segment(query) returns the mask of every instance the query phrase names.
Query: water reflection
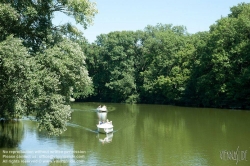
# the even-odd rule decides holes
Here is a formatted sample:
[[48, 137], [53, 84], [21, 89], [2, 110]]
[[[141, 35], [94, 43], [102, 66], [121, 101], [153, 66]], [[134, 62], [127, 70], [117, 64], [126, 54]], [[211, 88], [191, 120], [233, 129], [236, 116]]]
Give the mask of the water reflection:
[[[95, 110], [100, 103], [76, 103], [72, 107], [74, 111], [70, 122], [65, 133], [58, 137], [49, 137], [44, 133], [38, 132], [36, 122], [25, 120], [21, 120], [20, 122], [2, 126], [0, 126], [0, 141], [1, 145], [0, 152], [0, 160], [2, 155], [3, 150], [26, 150], [34, 151], [38, 150], [61, 151], [84, 151], [84, 163], [75, 163], [79, 159], [77, 153], [68, 153], [65, 155], [71, 155], [68, 166], [90, 165], [172, 165], [177, 166], [188, 165], [219, 165], [223, 166], [230, 165], [236, 165], [236, 162], [232, 160], [226, 160], [220, 155], [230, 151], [245, 151], [250, 149], [249, 136], [250, 138], [250, 112], [210, 109], [191, 108], [157, 105], [131, 105], [107, 103], [109, 112], [100, 113]], [[106, 134], [97, 133], [97, 124], [99, 120], [106, 121], [107, 119], [112, 120], [115, 128], [114, 133]], [[61, 165], [61, 158], [49, 159], [46, 165]], [[237, 164], [242, 166], [249, 165], [249, 161], [242, 160]], [[6, 138], [9, 139], [11, 143], [6, 143]], [[29, 166], [34, 166], [34, 164], [23, 164]], [[248, 152], [245, 158], [249, 158]], [[11, 166], [12, 164], [6, 165]]]
[[107, 112], [97, 112], [97, 116], [99, 121], [104, 122], [107, 120]]
[[14, 121], [0, 121], [0, 148], [14, 148], [18, 146], [18, 145], [21, 141], [23, 137], [23, 124], [22, 126], [21, 122], [13, 120]]
[[[98, 131], [97, 137], [102, 144], [111, 143], [113, 138], [113, 132], [109, 133], [99, 133]], [[100, 123], [104, 123], [109, 121], [107, 118], [108, 112], [103, 112], [97, 111], [98, 124]], [[97, 130], [99, 131], [98, 128]]]
[[[18, 150], [19, 146], [23, 140], [24, 138], [24, 128], [23, 123], [19, 121], [14, 120], [12, 121], [0, 121], [0, 162], [7, 166], [10, 165], [14, 165], [9, 161], [12, 160], [5, 157], [8, 156], [8, 151], [11, 150]], [[19, 154], [19, 157], [22, 158], [23, 156], [23, 154]], [[26, 165], [20, 163], [19, 165], [21, 166]]]
[[113, 138], [113, 133], [101, 134], [98, 133], [97, 137], [102, 144], [111, 143]]

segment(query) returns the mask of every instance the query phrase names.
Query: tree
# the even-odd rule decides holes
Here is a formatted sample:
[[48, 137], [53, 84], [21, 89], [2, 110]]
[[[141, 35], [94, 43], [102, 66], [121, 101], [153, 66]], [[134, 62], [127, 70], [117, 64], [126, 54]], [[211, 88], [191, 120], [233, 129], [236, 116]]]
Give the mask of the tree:
[[[57, 26], [53, 25], [52, 22], [55, 12], [62, 12], [67, 15], [74, 18], [76, 21], [76, 23], [80, 23], [86, 29], [90, 23], [91, 25], [94, 17], [98, 10], [95, 7], [95, 3], [93, 3], [88, 0], [29, 0], [25, 1], [19, 0], [15, 1], [7, 0], [0, 0], [1, 4], [7, 4], [7, 6], [11, 6], [13, 8], [8, 7], [13, 15], [17, 15], [18, 21], [18, 26], [14, 27], [8, 26], [3, 26], [3, 30], [10, 32], [9, 30], [11, 29], [11, 33], [16, 37], [23, 39], [24, 44], [29, 50], [31, 52], [38, 52], [42, 45], [49, 44], [51, 35], [59, 31], [63, 31], [67, 30], [72, 33], [76, 32], [69, 23], [65, 25]], [[15, 12], [12, 11], [15, 10]], [[3, 24], [9, 24], [5, 23]]]
[[183, 104], [187, 105], [196, 106], [201, 106], [205, 99], [203, 95], [206, 93], [206, 88], [205, 86], [200, 84], [203, 79], [204, 79], [204, 83], [207, 81], [209, 84], [210, 80], [205, 80], [202, 76], [205, 72], [210, 71], [210, 67], [211, 67], [207, 62], [209, 58], [208, 57], [209, 52], [208, 49], [207, 43], [210, 35], [209, 32], [199, 32], [190, 36], [190, 39], [194, 48], [194, 52], [193, 53], [189, 58], [190, 77], [187, 81], [187, 82], [184, 94], [182, 100]]
[[231, 8], [231, 13], [226, 17], [219, 19], [214, 25], [210, 26], [209, 34], [202, 38], [204, 44], [196, 50], [196, 54], [199, 54], [197, 64], [193, 69], [191, 82], [195, 83], [194, 87], [196, 87], [194, 91], [195, 97], [201, 106], [210, 107], [249, 107], [249, 103], [250, 95], [248, 86], [249, 82], [249, 53], [250, 49], [249, 43], [250, 37], [249, 32], [250, 4], [242, 3]]
[[[99, 96], [99, 98], [110, 101], [115, 102], [133, 102], [137, 99], [133, 98], [136, 97], [136, 88], [134, 74], [134, 46], [135, 42], [134, 33], [129, 31], [123, 31], [121, 32], [112, 32], [106, 35], [101, 35], [97, 37], [96, 46], [98, 51], [98, 55], [94, 54], [90, 55], [89, 61], [91, 68], [95, 69], [93, 77], [94, 83], [100, 88], [97, 88]], [[93, 64], [93, 58], [97, 59]], [[95, 67], [97, 61], [97, 67]]]
[[248, 87], [250, 75], [249, 63], [250, 41], [249, 21], [250, 15], [250, 4], [242, 3], [231, 8], [231, 13], [226, 17], [221, 18], [214, 24], [210, 26], [210, 30], [206, 32], [199, 32], [195, 34], [188, 34], [184, 26], [178, 26], [159, 24], [155, 26], [148, 26], [142, 31], [130, 32], [113, 32], [98, 36], [96, 42], [90, 45], [86, 48], [87, 60], [87, 65], [94, 82], [95, 92], [95, 96], [93, 99], [104, 101], [123, 102], [160, 103], [169, 104], [181, 104], [208, 107], [226, 107], [249, 108], [250, 91]]
[[144, 43], [144, 52], [146, 60], [149, 64], [146, 70], [141, 73], [144, 79], [143, 86], [143, 100], [152, 103], [156, 102], [159, 103], [173, 103], [180, 100], [181, 96], [185, 89], [185, 83], [188, 78], [189, 72], [188, 65], [188, 61], [189, 57], [193, 50], [192, 45], [188, 41], [188, 36], [185, 27], [159, 24], [155, 27], [149, 26], [145, 28], [145, 32], [148, 36]]
[[16, 30], [18, 26], [18, 14], [16, 10], [12, 8], [9, 4], [0, 4], [0, 41], [2, 41], [6, 39], [6, 37], [14, 33], [15, 33]]
[[26, 49], [22, 44], [20, 40], [11, 38], [13, 37], [8, 37], [5, 41], [0, 43], [0, 72], [1, 70], [0, 77], [0, 99], [1, 103], [0, 108], [1, 112], [0, 114], [2, 118], [15, 118], [23, 114], [25, 111], [23, 108], [24, 102], [27, 92], [29, 88], [29, 73], [31, 72], [29, 60], [29, 55]]
[[70, 118], [71, 109], [69, 105], [66, 105], [69, 101], [71, 95], [73, 95], [73, 88], [80, 89], [79, 94], [88, 95], [91, 91], [91, 80], [88, 76], [88, 72], [84, 66], [84, 56], [79, 46], [67, 40], [63, 41], [52, 48], [46, 50], [45, 52], [34, 57], [30, 56], [27, 50], [22, 44], [20, 40], [10, 37], [5, 41], [0, 43], [0, 64], [1, 72], [0, 77], [1, 110], [0, 117], [7, 119], [19, 118], [25, 115], [34, 115], [39, 125], [39, 129], [46, 129], [51, 134], [57, 135], [66, 130], [66, 123]]
[[[73, 33], [72, 29], [69, 25], [57, 29], [51, 23], [51, 17], [54, 11], [62, 11], [75, 17], [77, 21], [85, 26], [90, 23], [92, 17], [96, 11], [88, 0], [78, 1], [49, 1], [25, 1], [25, 4], [20, 1], [12, 1], [9, 5], [7, 1], [3, 1], [0, 5], [1, 24], [0, 25], [1, 38], [0, 45], [0, 96], [1, 101], [0, 108], [0, 116], [6, 120], [31, 115], [38, 121], [39, 130], [46, 129], [50, 135], [58, 135], [66, 130], [66, 122], [70, 119], [71, 111], [69, 103], [71, 97], [88, 96], [92, 91], [92, 83], [85, 65], [85, 57], [81, 48], [77, 42], [73, 42], [76, 38], [67, 39], [65, 35], [67, 31]], [[8, 21], [14, 24], [9, 27]]]

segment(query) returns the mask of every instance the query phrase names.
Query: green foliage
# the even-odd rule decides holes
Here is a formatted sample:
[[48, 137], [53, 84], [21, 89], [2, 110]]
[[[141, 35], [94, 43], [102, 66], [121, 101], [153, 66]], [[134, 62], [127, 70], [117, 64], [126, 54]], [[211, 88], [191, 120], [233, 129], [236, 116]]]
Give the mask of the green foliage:
[[231, 13], [226, 17], [219, 19], [215, 24], [210, 26], [210, 31], [193, 34], [188, 34], [185, 27], [160, 24], [153, 26], [147, 26], [144, 31], [128, 32], [112, 32], [106, 35], [103, 34], [97, 37], [97, 41], [89, 46], [86, 52], [87, 56], [87, 65], [94, 83], [95, 96], [91, 99], [105, 101], [136, 103], [134, 102], [151, 103], [178, 104], [211, 107], [233, 107], [250, 108], [250, 91], [248, 87], [250, 75], [249, 62], [250, 44], [250, 21], [250, 4], [242, 3], [231, 8]]
[[29, 55], [26, 49], [22, 44], [20, 40], [11, 38], [13, 37], [8, 37], [6, 40], [0, 43], [0, 87], [0, 113], [1, 117], [8, 118], [6, 119], [19, 117], [25, 110], [22, 106], [26, 105], [25, 100], [26, 96], [26, 92], [29, 88], [28, 82], [29, 82], [28, 78], [30, 72]]
[[[96, 13], [97, 13], [97, 9], [95, 7], [96, 4], [87, 0], [58, 0], [59, 3], [61, 3], [61, 5], [58, 5], [57, 8], [61, 8], [64, 9], [60, 11], [62, 11], [68, 15], [74, 17], [77, 23], [79, 23], [83, 25], [85, 29], [87, 28], [88, 24], [92, 24], [93, 19]], [[55, 1], [54, 4], [56, 4]]]
[[[91, 80], [88, 76], [88, 72], [84, 66], [84, 62], [85, 58], [79, 46], [75, 43], [65, 40], [51, 48], [46, 49], [43, 54], [40, 53], [34, 57], [31, 57], [26, 49], [22, 44], [21, 40], [15, 38], [9, 37], [6, 40], [0, 43], [0, 67], [1, 71], [0, 78], [0, 90], [1, 110], [0, 114], [2, 118], [9, 119], [18, 118], [24, 115], [35, 115], [39, 125], [39, 129], [46, 129], [51, 134], [59, 135], [66, 130], [66, 122], [70, 119], [71, 107], [65, 104], [69, 103], [71, 95], [78, 96], [82, 95], [85, 96], [91, 92]], [[79, 93], [73, 94], [73, 88]]]
[[79, 45], [79, 39], [84, 39], [78, 31], [73, 26], [69, 25], [59, 27], [54, 27], [51, 22], [54, 11], [61, 11], [69, 15], [76, 16], [79, 22], [87, 26], [96, 12], [92, 3], [88, 1], [55, 1], [49, 0], [47, 1], [11, 1], [11, 4], [4, 1], [0, 1], [0, 36], [0, 113], [0, 117], [7, 120], [24, 116], [34, 116], [38, 123], [38, 128], [41, 130], [45, 129], [51, 135], [58, 135], [65, 131], [67, 122], [71, 116], [71, 110], [69, 104], [71, 97], [85, 97], [93, 92], [92, 81], [85, 66], [85, 57], [82, 49]]
[[92, 61], [90, 68], [96, 69], [102, 72], [96, 72], [92, 73], [93, 75], [93, 79], [100, 88], [96, 89], [98, 90], [99, 98], [105, 98], [106, 100], [110, 100], [114, 102], [123, 102], [127, 101], [130, 102], [134, 102], [134, 97], [130, 98], [130, 96], [136, 94], [136, 89], [134, 73], [135, 72], [134, 67], [134, 47], [135, 38], [133, 32], [128, 32], [122, 31], [124, 32], [113, 32], [107, 35], [103, 35], [99, 36], [97, 40], [97, 44], [99, 48], [99, 55], [93, 55], [94, 56], [98, 56], [98, 63], [98, 67], [93, 67], [96, 65], [96, 61], [93, 63]]
[[184, 27], [175, 27], [171, 25], [163, 25], [159, 24], [154, 28], [150, 27], [146, 28], [146, 33], [149, 33], [150, 35], [146, 41], [144, 42], [146, 47], [146, 57], [150, 63], [148, 67], [142, 74], [144, 78], [144, 85], [143, 83], [145, 98], [153, 98], [156, 102], [165, 103], [170, 103], [180, 99], [182, 91], [186, 88], [184, 84], [188, 76], [189, 72], [187, 66], [188, 61], [190, 53], [187, 52], [190, 51], [192, 54], [192, 50], [190, 50], [187, 37], [188, 37], [186, 31]]
[[248, 71], [249, 69], [249, 35], [249, 20], [250, 16], [249, 14], [250, 4], [245, 4], [243, 3], [231, 8], [232, 13], [228, 17], [222, 18], [215, 24], [210, 27], [210, 31], [205, 40], [203, 40], [205, 44], [198, 48], [196, 52], [201, 55], [198, 58], [199, 64], [195, 65], [192, 72], [192, 78], [190, 81], [196, 87], [192, 96], [196, 99], [197, 104], [208, 107], [249, 107], [249, 91], [247, 87], [249, 83]]
[[86, 96], [92, 91], [90, 86], [92, 82], [88, 76], [88, 72], [85, 66], [85, 57], [81, 49], [78, 44], [64, 39], [63, 41], [50, 48], [47, 49], [42, 53], [36, 56], [36, 60], [42, 65], [40, 70], [49, 66], [48, 71], [54, 73], [58, 77], [60, 83], [59, 87], [60, 91], [59, 93], [66, 97], [67, 101], [68, 101], [74, 90], [78, 93], [73, 94], [75, 97]]
[[[7, 13], [3, 18], [1, 15], [1, 25], [6, 25], [0, 32], [4, 30], [9, 34], [13, 33], [13, 35], [17, 37], [22, 39], [25, 46], [30, 49], [29, 52], [36, 52], [40, 51], [41, 46], [49, 44], [52, 33], [54, 35], [63, 31], [64, 34], [69, 33], [79, 35], [79, 31], [74, 28], [64, 28], [67, 27], [73, 27], [68, 24], [59, 26], [52, 25], [52, 20], [55, 12], [62, 12], [69, 16], [73, 17], [76, 21], [78, 23], [82, 24], [85, 29], [93, 22], [93, 19], [98, 10], [95, 7], [95, 3], [91, 2], [88, 0], [52, 0], [40, 1], [42, 0], [34, 1], [29, 0], [25, 1], [16, 0], [18, 1], [12, 1], [0, 0], [1, 9]], [[11, 19], [7, 21], [6, 19]], [[58, 42], [57, 40], [53, 42]]]
[[17, 12], [8, 4], [0, 4], [0, 41], [5, 40], [7, 36], [13, 33], [15, 33], [16, 29], [16, 28], [18, 25], [18, 16], [19, 16]]
[[89, 97], [88, 100], [115, 102], [138, 103], [154, 103], [177, 104], [212, 107], [233, 107], [250, 108], [250, 91], [249, 87], [250, 81], [250, 43], [250, 4], [243, 3], [231, 8], [231, 13], [226, 17], [220, 19], [210, 27], [210, 31], [193, 34], [187, 34], [186, 27], [160, 24], [153, 26], [148, 26], [142, 31], [130, 31], [114, 32], [99, 35], [95, 43], [89, 44], [76, 27], [70, 24], [54, 27], [51, 23], [53, 12], [60, 11], [72, 16], [85, 27], [90, 23], [96, 11], [92, 3], [86, 0], [78, 1], [68, 1], [64, 0], [52, 1], [26, 1], [22, 3], [15, 1], [9, 4], [1, 3], [0, 8], [0, 111], [1, 118], [10, 119], [17, 118], [27, 115], [33, 115], [38, 122], [38, 129], [47, 130], [49, 134], [58, 135], [66, 130], [66, 123], [70, 118], [71, 112], [69, 104], [71, 97], [80, 98]]
[[[153, 102], [149, 99], [157, 100], [161, 97], [169, 98], [169, 100], [176, 100], [182, 94], [178, 94], [175, 98], [169, 96], [169, 91], [173, 91], [173, 86], [176, 87], [178, 82], [177, 92], [182, 93], [184, 90], [184, 82], [187, 80], [189, 72], [187, 62], [185, 62], [190, 54], [192, 54], [192, 50], [186, 50], [192, 47], [188, 42], [184, 43], [187, 37], [185, 27], [172, 27], [172, 25], [162, 25], [160, 24], [155, 27], [150, 26], [146, 27], [144, 32], [140, 31], [132, 32], [128, 31], [116, 32], [112, 32], [106, 35], [101, 35], [97, 37], [96, 43], [91, 45], [87, 52], [87, 64], [90, 71], [90, 76], [93, 77], [96, 93], [95, 99], [98, 99], [103, 101], [122, 102], [132, 103], [141, 102]], [[167, 77], [171, 82], [167, 88], [162, 88], [166, 86], [165, 84], [158, 83], [157, 78], [160, 76]], [[154, 96], [158, 94], [158, 98]], [[167, 100], [162, 101], [166, 102]]]

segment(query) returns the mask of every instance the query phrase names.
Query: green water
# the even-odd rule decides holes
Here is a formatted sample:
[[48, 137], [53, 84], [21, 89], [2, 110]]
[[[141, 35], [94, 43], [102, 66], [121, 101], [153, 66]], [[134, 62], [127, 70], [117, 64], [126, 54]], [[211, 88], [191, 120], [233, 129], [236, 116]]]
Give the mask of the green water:
[[[250, 165], [250, 111], [212, 109], [180, 107], [161, 105], [134, 105], [105, 103], [108, 109], [108, 113], [98, 114], [95, 110], [101, 103], [74, 103], [72, 106], [73, 112], [71, 121], [68, 125], [68, 130], [59, 137], [50, 137], [43, 132], [38, 132], [36, 126], [36, 122], [26, 119], [8, 124], [2, 123], [0, 127], [0, 165], [61, 165], [138, 165], [149, 166], [153, 165], [188, 166], [199, 165], [218, 166], [239, 165], [241, 166]], [[102, 134], [98, 134], [96, 126], [100, 118], [104, 120], [108, 119], [113, 122], [114, 128], [114, 132], [108, 135]], [[9, 162], [17, 162], [13, 164]]]

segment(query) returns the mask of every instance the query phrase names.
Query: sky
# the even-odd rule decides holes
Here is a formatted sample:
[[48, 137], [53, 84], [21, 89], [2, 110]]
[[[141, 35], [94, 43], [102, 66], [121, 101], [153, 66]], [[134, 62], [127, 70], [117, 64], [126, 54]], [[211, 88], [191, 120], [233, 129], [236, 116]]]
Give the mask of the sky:
[[[108, 34], [109, 32], [116, 31], [130, 30], [134, 31], [138, 30], [142, 30], [148, 25], [154, 26], [158, 23], [167, 24], [171, 24], [175, 26], [182, 25], [186, 27], [189, 33], [195, 33], [201, 31], [208, 31], [210, 26], [222, 17], [226, 17], [230, 12], [230, 8], [239, 4], [243, 2], [250, 3], [250, 0], [90, 0], [91, 2], [95, 2], [98, 10], [98, 13], [93, 20], [94, 24], [90, 26], [85, 31], [80, 24], [76, 25], [82, 32], [83, 30], [84, 35], [88, 40], [91, 43], [95, 41], [97, 36], [101, 34]], [[53, 21], [54, 24], [62, 24], [68, 22], [72, 22], [74, 25], [75, 23], [73, 19], [64, 15], [57, 13]]]

